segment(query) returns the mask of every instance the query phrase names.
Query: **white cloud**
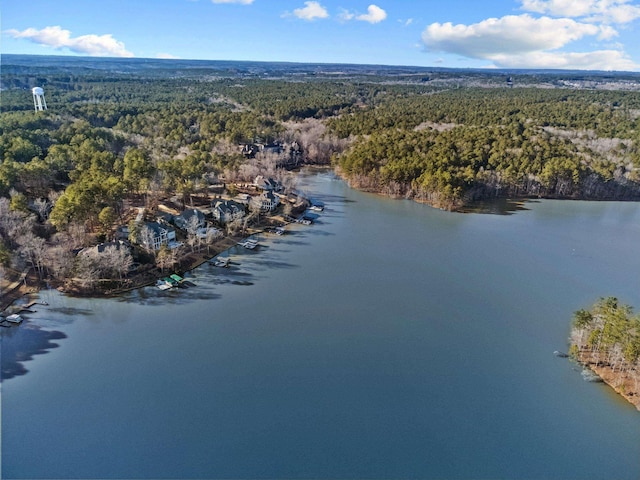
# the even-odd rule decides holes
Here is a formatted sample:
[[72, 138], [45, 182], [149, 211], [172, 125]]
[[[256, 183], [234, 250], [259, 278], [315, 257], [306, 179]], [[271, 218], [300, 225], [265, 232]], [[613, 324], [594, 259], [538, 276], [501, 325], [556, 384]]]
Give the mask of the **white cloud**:
[[607, 25], [601, 25], [600, 27], [599, 25], [600, 32], [598, 36], [598, 39], [603, 40], [608, 40], [619, 35], [618, 31], [611, 27]]
[[527, 11], [555, 16], [581, 18], [585, 21], [599, 22], [621, 24], [628, 23], [640, 18], [640, 6], [636, 5], [630, 4], [630, 0], [522, 0], [522, 9]]
[[592, 70], [604, 70], [631, 71], [638, 70], [640, 66], [621, 52], [617, 50], [602, 50], [589, 52], [531, 52], [521, 55], [511, 55], [497, 54], [487, 57], [493, 61], [495, 66], [503, 68], [538, 68]]
[[348, 21], [355, 20], [368, 22], [373, 24], [381, 22], [387, 18], [387, 13], [381, 8], [373, 4], [369, 6], [366, 14], [359, 14], [342, 9], [338, 16], [340, 20], [344, 21]]
[[491, 18], [472, 25], [445, 23], [433, 23], [422, 32], [422, 39], [427, 51], [448, 53], [470, 58], [488, 60], [498, 67], [525, 68], [550, 68], [624, 70], [635, 70], [640, 68], [620, 50], [608, 49], [582, 53], [559, 51], [571, 43], [587, 37], [595, 37], [600, 40], [610, 39], [618, 35], [617, 31], [610, 26], [579, 22], [568, 18], [533, 17], [528, 14], [516, 16], [512, 15], [499, 18]]
[[490, 55], [498, 53], [519, 54], [528, 52], [561, 48], [570, 42], [577, 40], [585, 36], [594, 36], [602, 32], [600, 28], [592, 24], [580, 23], [570, 19], [552, 19], [548, 17], [534, 18], [528, 14], [516, 16], [507, 16], [500, 18], [491, 18], [475, 24], [469, 25], [446, 23], [442, 24], [436, 23], [429, 25], [422, 35], [423, 41], [428, 50], [452, 53], [475, 58], [486, 58]]
[[217, 4], [235, 4], [248, 5], [252, 4], [254, 0], [212, 0], [212, 3]]
[[161, 59], [179, 59], [180, 57], [174, 55], [169, 53], [158, 53], [157, 55], [156, 53], [156, 58]]
[[319, 2], [315, 1], [305, 1], [305, 7], [296, 9], [294, 9], [293, 14], [296, 17], [304, 20], [311, 21], [318, 19], [328, 18], [329, 16], [328, 12]]
[[99, 35], [92, 34], [75, 37], [71, 37], [71, 32], [58, 26], [49, 26], [39, 30], [31, 28], [21, 31], [13, 29], [5, 32], [14, 38], [24, 38], [41, 45], [51, 47], [55, 49], [62, 49], [66, 48], [76, 53], [84, 54], [94, 56], [133, 57], [133, 53], [126, 50], [124, 43], [113, 38], [111, 34]]
[[579, 17], [588, 15], [591, 11], [595, 3], [595, 0], [522, 0], [522, 9], [532, 12], [556, 16]]
[[343, 8], [342, 8], [339, 14], [338, 13], [338, 18], [342, 21], [349, 21], [354, 19], [356, 15], [353, 13]]
[[367, 14], [363, 14], [356, 16], [356, 20], [365, 21], [373, 24], [381, 22], [387, 18], [387, 13], [381, 8], [376, 5], [372, 4], [367, 8]]

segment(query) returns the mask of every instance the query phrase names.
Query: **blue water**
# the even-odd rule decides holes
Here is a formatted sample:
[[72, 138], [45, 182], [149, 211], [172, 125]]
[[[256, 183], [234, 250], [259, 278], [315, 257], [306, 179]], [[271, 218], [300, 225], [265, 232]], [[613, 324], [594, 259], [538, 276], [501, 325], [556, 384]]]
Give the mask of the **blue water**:
[[206, 265], [193, 272], [194, 288], [168, 291], [146, 288], [117, 299], [76, 299], [45, 291], [40, 298], [49, 302], [11, 335], [3, 328], [3, 369], [9, 346], [23, 355], [34, 349], [33, 339], [57, 332], [37, 356], [19, 363], [25, 370], [2, 382], [2, 478], [172, 478], [491, 479], [636, 479], [640, 477], [640, 413], [604, 385], [584, 382], [576, 365], [552, 355], [554, 350], [565, 350], [572, 312], [610, 294], [640, 308], [640, 204], [551, 201], [530, 202], [512, 215], [453, 214], [408, 201], [392, 200], [354, 191], [328, 172], [304, 177], [306, 191], [326, 207], [311, 227], [293, 227], [285, 237], [263, 236], [258, 250], [231, 249], [233, 267], [229, 272]]

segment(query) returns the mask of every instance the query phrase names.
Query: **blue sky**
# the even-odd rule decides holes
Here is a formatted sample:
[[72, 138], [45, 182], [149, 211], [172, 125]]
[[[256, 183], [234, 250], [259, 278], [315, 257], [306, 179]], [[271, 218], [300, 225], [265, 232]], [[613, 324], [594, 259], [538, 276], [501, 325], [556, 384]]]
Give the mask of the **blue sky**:
[[495, 0], [488, 2], [468, 0], [349, 0], [30, 0], [4, 0], [2, 6], [2, 53], [106, 56], [117, 57], [276, 61], [459, 67], [513, 68], [561, 68], [640, 71], [640, 0]]

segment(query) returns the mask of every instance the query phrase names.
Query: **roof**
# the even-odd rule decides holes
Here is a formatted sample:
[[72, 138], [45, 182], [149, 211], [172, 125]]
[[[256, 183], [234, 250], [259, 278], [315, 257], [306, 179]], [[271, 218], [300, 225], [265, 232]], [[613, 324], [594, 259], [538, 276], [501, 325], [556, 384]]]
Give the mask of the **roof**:
[[224, 212], [227, 211], [231, 212], [235, 210], [240, 211], [244, 211], [245, 206], [241, 203], [237, 202], [233, 200], [223, 200], [217, 199], [219, 200], [214, 200], [213, 208]]
[[90, 251], [94, 251], [98, 253], [102, 253], [106, 251], [107, 248], [115, 248], [116, 250], [125, 249], [129, 250], [129, 245], [122, 241], [116, 241], [112, 242], [108, 242], [102, 243], [92, 247], [88, 247], [81, 250], [81, 253], [89, 252]]
[[155, 234], [157, 235], [161, 235], [163, 231], [167, 232], [171, 229], [162, 225], [157, 222], [146, 222], [145, 225], [148, 228]]
[[256, 177], [254, 182], [256, 186], [268, 190], [277, 190], [282, 188], [282, 185], [277, 181], [272, 178], [266, 178], [260, 175]]

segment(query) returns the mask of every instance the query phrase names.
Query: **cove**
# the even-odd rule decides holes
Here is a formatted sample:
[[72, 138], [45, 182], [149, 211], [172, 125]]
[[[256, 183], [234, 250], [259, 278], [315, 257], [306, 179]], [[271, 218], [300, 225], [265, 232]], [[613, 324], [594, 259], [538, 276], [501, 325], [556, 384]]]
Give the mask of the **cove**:
[[393, 200], [355, 191], [330, 173], [309, 173], [303, 177], [304, 190], [325, 208], [312, 225], [292, 228], [285, 236], [263, 236], [257, 250], [231, 249], [233, 268], [228, 271], [204, 264], [192, 273], [193, 288], [165, 291], [150, 287], [113, 299], [70, 298], [53, 291], [40, 292], [48, 307], [39, 308], [20, 328], [31, 327], [45, 342], [28, 341], [2, 330], [2, 360], [19, 364], [2, 383], [2, 478], [115, 478], [238, 479], [252, 478], [593, 479], [637, 479], [640, 475], [640, 413], [604, 385], [584, 382], [576, 365], [552, 355], [554, 350], [565, 350], [572, 312], [610, 294], [640, 309], [640, 205], [633, 203], [555, 201], [528, 202], [511, 215], [460, 214], [441, 211], [409, 201]]

